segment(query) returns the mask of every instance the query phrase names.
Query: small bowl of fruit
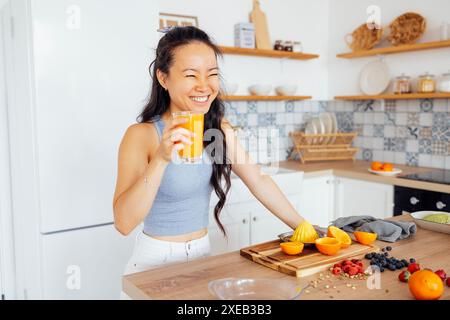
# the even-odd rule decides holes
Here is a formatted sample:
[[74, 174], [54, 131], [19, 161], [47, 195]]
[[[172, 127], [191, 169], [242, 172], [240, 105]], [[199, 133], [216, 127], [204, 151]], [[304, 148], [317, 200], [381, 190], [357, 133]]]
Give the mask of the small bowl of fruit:
[[389, 176], [394, 176], [401, 173], [402, 171], [403, 170], [394, 167], [392, 163], [388, 163], [388, 162], [385, 163], [381, 162], [375, 161], [371, 163], [371, 167], [367, 170], [370, 172], [381, 176], [386, 176], [391, 177]]

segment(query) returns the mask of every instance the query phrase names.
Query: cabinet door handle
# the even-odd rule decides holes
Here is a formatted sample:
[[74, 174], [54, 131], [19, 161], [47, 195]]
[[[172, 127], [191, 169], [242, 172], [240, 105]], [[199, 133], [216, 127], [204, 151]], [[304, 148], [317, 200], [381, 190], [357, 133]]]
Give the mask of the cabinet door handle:
[[242, 221], [243, 224], [247, 224], [247, 222], [248, 222], [246, 218], [245, 217]]
[[256, 222], [257, 221], [257, 217], [253, 217], [253, 221]]
[[445, 205], [444, 203], [440, 201], [436, 203], [436, 207], [440, 210], [446, 207], [446, 203]]
[[411, 197], [410, 199], [410, 203], [413, 205], [415, 205], [421, 201], [419, 200], [415, 197]]

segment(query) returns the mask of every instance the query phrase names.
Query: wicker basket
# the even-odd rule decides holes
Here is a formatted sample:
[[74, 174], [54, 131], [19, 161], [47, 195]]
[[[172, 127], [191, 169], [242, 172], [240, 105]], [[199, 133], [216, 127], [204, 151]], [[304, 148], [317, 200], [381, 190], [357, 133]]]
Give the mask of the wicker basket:
[[369, 50], [373, 48], [377, 44], [381, 41], [383, 33], [383, 29], [380, 27], [369, 28], [369, 27], [366, 23], [361, 25], [355, 30], [354, 30], [352, 34], [346, 34], [345, 40], [350, 48], [354, 51]]
[[356, 132], [346, 133], [324, 134], [306, 134], [303, 132], [290, 132], [290, 136], [294, 144], [294, 152], [299, 154], [301, 163], [305, 163], [311, 161], [349, 160], [355, 160], [355, 156], [359, 148], [352, 148], [351, 145], [357, 134]]
[[408, 12], [403, 14], [398, 17], [389, 25], [390, 31], [388, 38], [389, 42], [394, 46], [397, 46], [407, 44], [411, 44], [415, 42], [424, 34], [426, 27], [426, 19], [419, 14], [412, 12]]

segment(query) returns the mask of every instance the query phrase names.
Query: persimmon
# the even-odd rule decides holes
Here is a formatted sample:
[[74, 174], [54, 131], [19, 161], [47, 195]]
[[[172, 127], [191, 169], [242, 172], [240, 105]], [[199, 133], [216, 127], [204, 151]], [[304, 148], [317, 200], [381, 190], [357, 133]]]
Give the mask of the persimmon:
[[382, 166], [382, 170], [388, 172], [392, 172], [394, 167], [393, 168], [393, 164], [389, 163], [384, 163]]
[[408, 284], [410, 291], [414, 297], [418, 300], [436, 300], [440, 298], [443, 293], [444, 289], [443, 282], [441, 278], [433, 272], [429, 270], [420, 270], [412, 274], [409, 278]]

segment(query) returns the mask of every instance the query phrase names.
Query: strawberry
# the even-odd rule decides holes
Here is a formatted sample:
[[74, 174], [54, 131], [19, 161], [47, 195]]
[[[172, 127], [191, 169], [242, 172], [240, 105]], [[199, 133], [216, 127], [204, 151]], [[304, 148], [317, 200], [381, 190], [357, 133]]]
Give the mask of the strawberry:
[[337, 263], [333, 265], [333, 268], [337, 268], [337, 267], [341, 268], [343, 266], [339, 263]]
[[411, 274], [409, 271], [402, 271], [399, 275], [399, 277], [398, 277], [401, 282], [408, 282], [409, 278]]
[[435, 274], [436, 274], [443, 280], [441, 281], [445, 281], [446, 277], [447, 277], [445, 271], [441, 269], [440, 269], [436, 271], [435, 270]]
[[420, 270], [420, 265], [417, 263], [412, 263], [408, 266], [408, 270], [412, 275], [415, 272]]
[[449, 288], [450, 286], [450, 277], [446, 279], [446, 283]]
[[342, 270], [346, 273], [349, 273], [349, 271], [351, 267], [350, 265], [345, 265]]
[[358, 266], [362, 268], [363, 267], [363, 263], [364, 262], [360, 261], [356, 263]]

